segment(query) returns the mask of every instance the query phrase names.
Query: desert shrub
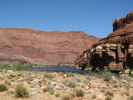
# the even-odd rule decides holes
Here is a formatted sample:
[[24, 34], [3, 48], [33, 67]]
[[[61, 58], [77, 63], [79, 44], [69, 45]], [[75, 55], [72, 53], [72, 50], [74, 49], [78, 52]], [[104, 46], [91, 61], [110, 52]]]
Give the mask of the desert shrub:
[[8, 90], [6, 85], [2, 84], [0, 84], [0, 92], [2, 92]]
[[61, 100], [71, 100], [71, 96], [69, 94], [65, 94], [63, 95]]
[[65, 85], [71, 88], [75, 88], [76, 87], [76, 83], [73, 81], [66, 80], [64, 83]]
[[55, 94], [56, 97], [60, 97], [60, 94], [58, 93]]
[[108, 91], [104, 94], [107, 96], [109, 96], [113, 97], [114, 96], [113, 92]]
[[55, 77], [55, 76], [49, 73], [45, 73], [44, 75], [44, 79], [45, 78], [51, 79]]
[[92, 95], [92, 99], [96, 99], [96, 94], [94, 95]]
[[102, 74], [102, 75], [104, 79], [104, 81], [110, 81], [112, 78], [112, 73], [109, 71], [104, 71]]
[[67, 73], [66, 72], [67, 77], [74, 77], [74, 73], [69, 73], [71, 72]]
[[105, 94], [105, 100], [112, 100], [113, 95], [114, 96], [113, 92], [107, 91]]
[[29, 92], [26, 87], [25, 87], [21, 85], [17, 85], [15, 92], [15, 96], [18, 97], [22, 98], [27, 97], [29, 97]]
[[48, 86], [47, 89], [48, 92], [52, 95], [56, 94], [55, 93], [54, 89], [52, 88], [54, 87]]
[[79, 88], [75, 88], [74, 90], [75, 96], [79, 97], [83, 97], [84, 95], [84, 91], [83, 90]]
[[106, 95], [105, 100], [112, 100], [112, 97], [111, 96], [107, 96]]
[[130, 96], [126, 99], [129, 100], [133, 100], [133, 96]]

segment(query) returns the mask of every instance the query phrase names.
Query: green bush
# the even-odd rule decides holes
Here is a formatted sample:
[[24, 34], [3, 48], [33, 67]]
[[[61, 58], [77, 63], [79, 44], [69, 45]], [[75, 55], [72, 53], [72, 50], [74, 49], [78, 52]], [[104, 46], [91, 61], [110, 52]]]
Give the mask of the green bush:
[[29, 97], [29, 93], [26, 87], [25, 87], [21, 85], [17, 85], [15, 92], [15, 96], [18, 97], [22, 98], [27, 97]]
[[108, 71], [104, 71], [102, 74], [102, 75], [104, 79], [104, 81], [110, 81], [112, 78], [112, 73]]
[[6, 86], [7, 85], [1, 84], [0, 85], [0, 92], [2, 92], [8, 90]]
[[3, 69], [8, 70], [18, 70], [16, 71], [25, 70], [31, 70], [32, 69], [32, 65], [30, 64], [25, 64], [18, 63], [14, 64], [0, 64], [0, 69], [3, 70]]

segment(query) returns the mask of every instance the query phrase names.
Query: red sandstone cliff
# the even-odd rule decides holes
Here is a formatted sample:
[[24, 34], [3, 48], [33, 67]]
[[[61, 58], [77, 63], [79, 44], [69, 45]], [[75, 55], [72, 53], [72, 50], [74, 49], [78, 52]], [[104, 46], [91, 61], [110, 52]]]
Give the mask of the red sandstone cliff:
[[17, 62], [28, 63], [47, 64], [51, 65], [52, 64], [68, 64], [73, 63], [73, 62], [80, 53], [84, 50], [91, 47], [98, 39], [94, 37], [90, 37], [85, 34], [86, 33], [80, 32], [47, 32], [37, 31], [29, 29], [0, 29], [0, 63], [12, 63]]

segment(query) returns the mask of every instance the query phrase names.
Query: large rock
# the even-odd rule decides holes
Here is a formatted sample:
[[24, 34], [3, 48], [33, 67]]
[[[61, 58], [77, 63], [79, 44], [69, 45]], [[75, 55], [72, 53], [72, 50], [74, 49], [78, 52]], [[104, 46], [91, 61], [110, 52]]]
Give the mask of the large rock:
[[92, 44], [94, 44], [97, 40], [97, 38], [89, 36], [82, 32], [48, 32], [38, 31], [30, 29], [0, 29], [0, 63], [14, 63], [18, 62], [25, 63], [29, 63], [46, 64], [50, 65], [63, 64], [72, 64], [75, 59], [84, 49], [89, 48], [90, 48]]
[[[87, 66], [88, 63], [92, 65], [94, 69], [101, 69], [108, 68], [112, 70], [116, 70], [119, 71], [119, 70], [127, 68], [127, 67], [132, 68], [133, 62], [133, 13], [129, 13], [126, 17], [121, 18], [113, 23], [113, 32], [109, 34], [106, 38], [100, 40], [95, 44], [93, 45], [91, 49], [85, 50], [82, 55], [81, 55], [77, 61], [80, 66], [80, 67]], [[84, 60], [85, 59], [87, 60]]]
[[[112, 69], [115, 70], [119, 70], [124, 68], [125, 70], [125, 67], [133, 68], [132, 66], [133, 58], [133, 40], [133, 13], [129, 13], [126, 17], [121, 18], [118, 20], [113, 24], [113, 28], [115, 28], [112, 33], [108, 35], [108, 37], [104, 39], [99, 41], [100, 43], [99, 45], [99, 43], [92, 48], [96, 50], [94, 52], [90, 52], [92, 53], [92, 57], [90, 58], [94, 57], [95, 58], [95, 62], [94, 60], [91, 61], [96, 63], [96, 67], [99, 66], [108, 66]], [[95, 49], [99, 46], [101, 46], [101, 49], [99, 53], [96, 52], [99, 50]], [[99, 58], [95, 56], [96, 53], [99, 57]], [[114, 25], [115, 23], [117, 27], [114, 27]], [[96, 61], [100, 61], [100, 62], [96, 62]], [[110, 58], [112, 59], [109, 59]], [[100, 60], [101, 58], [101, 61]]]

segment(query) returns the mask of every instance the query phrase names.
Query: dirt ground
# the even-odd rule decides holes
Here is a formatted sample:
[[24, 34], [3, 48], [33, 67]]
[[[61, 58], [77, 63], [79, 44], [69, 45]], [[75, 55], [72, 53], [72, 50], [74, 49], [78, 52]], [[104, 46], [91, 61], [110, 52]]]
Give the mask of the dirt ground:
[[[133, 78], [125, 74], [123, 74], [119, 76], [111, 75], [107, 73], [103, 76], [98, 74], [92, 73], [83, 73], [57, 72], [39, 72], [33, 71], [35, 72], [21, 71], [17, 71], [7, 70], [5, 71], [1, 71], [0, 74], [0, 84], [2, 84], [6, 86], [8, 90], [2, 91], [0, 93], [0, 100], [133, 100]], [[19, 84], [20, 85], [24, 87], [28, 92], [28, 97], [16, 97], [16, 88]]]

